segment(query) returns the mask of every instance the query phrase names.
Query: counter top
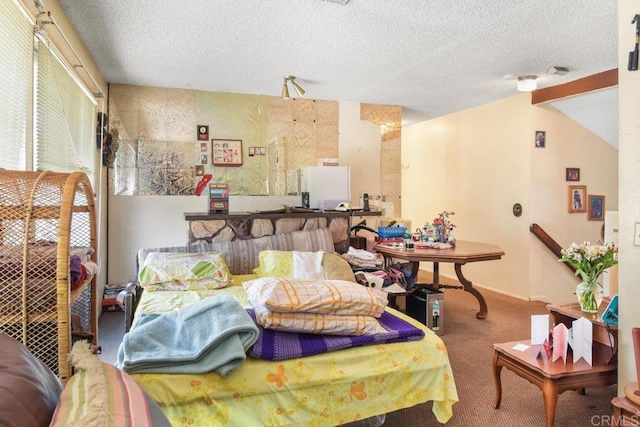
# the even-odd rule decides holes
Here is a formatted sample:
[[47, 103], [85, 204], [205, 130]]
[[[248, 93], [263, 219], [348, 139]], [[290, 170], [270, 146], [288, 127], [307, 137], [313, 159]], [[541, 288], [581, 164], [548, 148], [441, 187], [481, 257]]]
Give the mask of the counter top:
[[329, 217], [344, 217], [346, 218], [355, 216], [359, 217], [366, 216], [381, 216], [381, 211], [346, 211], [324, 210], [326, 211], [314, 210], [298, 209], [288, 210], [283, 208], [275, 210], [246, 212], [215, 213], [211, 214], [204, 212], [185, 212], [184, 217], [186, 221], [216, 220], [230, 219], [259, 218], [270, 219], [275, 217], [300, 218]]

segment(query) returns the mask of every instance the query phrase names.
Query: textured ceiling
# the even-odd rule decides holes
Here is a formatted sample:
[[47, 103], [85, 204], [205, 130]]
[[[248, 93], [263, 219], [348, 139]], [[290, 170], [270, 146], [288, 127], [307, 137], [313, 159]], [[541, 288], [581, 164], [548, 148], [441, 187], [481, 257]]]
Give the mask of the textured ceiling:
[[[346, 5], [322, 0], [201, 0], [181, 1], [159, 0], [59, 0], [108, 82], [127, 84], [279, 96], [284, 75], [295, 75], [299, 84], [305, 88], [307, 98], [396, 105], [402, 105], [404, 124], [410, 124], [515, 95], [516, 81], [503, 79], [505, 74], [537, 74], [540, 88], [557, 85], [617, 67], [617, 2], [601, 0], [457, 0], [350, 0]], [[565, 76], [545, 74], [551, 65], [568, 67], [571, 71]]]

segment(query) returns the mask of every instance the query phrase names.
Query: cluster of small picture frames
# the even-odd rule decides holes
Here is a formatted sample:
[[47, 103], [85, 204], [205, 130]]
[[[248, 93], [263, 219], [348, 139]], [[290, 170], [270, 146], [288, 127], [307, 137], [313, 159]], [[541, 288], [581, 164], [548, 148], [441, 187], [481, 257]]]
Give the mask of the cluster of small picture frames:
[[605, 203], [605, 196], [599, 195], [588, 195], [586, 185], [568, 185], [568, 213], [588, 213], [588, 220], [603, 221], [604, 219]]

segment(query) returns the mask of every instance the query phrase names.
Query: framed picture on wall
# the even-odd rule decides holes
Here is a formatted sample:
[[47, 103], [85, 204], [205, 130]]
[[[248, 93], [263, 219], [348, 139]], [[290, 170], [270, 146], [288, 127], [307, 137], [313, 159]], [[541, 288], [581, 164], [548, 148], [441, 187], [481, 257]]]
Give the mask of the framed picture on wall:
[[546, 144], [546, 131], [535, 131], [535, 139], [534, 144], [536, 148], [545, 148]]
[[580, 181], [580, 169], [578, 168], [566, 168], [566, 181]]
[[605, 196], [595, 195], [588, 195], [588, 220], [604, 221]]
[[568, 188], [568, 213], [583, 213], [587, 211], [587, 202], [586, 204], [587, 189], [585, 185], [569, 185]]
[[212, 139], [212, 155], [213, 153], [212, 164], [215, 166], [241, 166], [243, 163], [242, 144], [242, 140], [218, 139]]

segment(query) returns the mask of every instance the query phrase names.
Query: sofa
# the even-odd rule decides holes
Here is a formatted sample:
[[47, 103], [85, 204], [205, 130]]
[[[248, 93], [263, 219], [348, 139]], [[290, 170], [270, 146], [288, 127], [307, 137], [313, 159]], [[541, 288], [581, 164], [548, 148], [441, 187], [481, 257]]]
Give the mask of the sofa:
[[76, 371], [64, 385], [46, 365], [19, 342], [0, 332], [0, 415], [0, 425], [10, 427], [17, 426], [81, 426], [85, 427], [111, 425], [171, 426], [158, 406], [135, 382], [131, 376], [111, 365], [102, 362], [93, 352], [88, 341], [77, 341], [69, 356]]
[[[241, 283], [246, 280], [257, 277], [257, 269], [260, 265], [260, 253], [279, 252], [304, 251], [310, 252], [325, 251], [323, 262], [326, 277], [332, 279], [356, 281], [355, 277], [348, 263], [336, 253], [334, 243], [333, 236], [329, 228], [325, 227], [271, 235], [250, 239], [242, 239], [223, 242], [209, 243], [202, 241], [196, 243], [180, 246], [148, 248], [141, 248], [137, 253], [136, 265], [138, 272], [150, 253], [197, 253], [206, 252], [223, 254], [226, 264], [235, 283]], [[125, 322], [126, 332], [130, 329], [135, 311], [143, 289], [131, 282], [118, 297], [120, 304], [125, 312]], [[274, 268], [271, 272], [263, 271], [263, 275], [275, 276], [282, 273], [281, 258], [269, 264]], [[275, 260], [274, 256], [268, 260]]]
[[201, 241], [184, 246], [180, 246], [140, 249], [137, 254], [137, 265], [141, 267], [149, 253], [156, 252], [186, 253], [193, 252], [210, 252], [223, 254], [230, 273], [234, 276], [254, 275], [254, 271], [259, 265], [259, 253], [266, 250], [291, 251], [308, 251], [312, 252], [321, 251], [334, 253], [335, 249], [332, 235], [329, 228], [317, 228], [271, 235], [250, 239], [242, 239], [225, 242], [209, 243]]

